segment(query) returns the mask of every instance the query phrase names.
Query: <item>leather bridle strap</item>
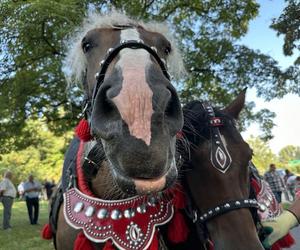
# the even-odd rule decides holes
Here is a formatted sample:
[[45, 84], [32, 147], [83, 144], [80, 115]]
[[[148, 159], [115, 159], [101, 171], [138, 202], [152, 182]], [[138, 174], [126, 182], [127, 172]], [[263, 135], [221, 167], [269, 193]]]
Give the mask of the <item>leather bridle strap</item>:
[[209, 209], [204, 213], [202, 213], [199, 217], [196, 209], [194, 212], [194, 221], [195, 223], [198, 219], [200, 223], [205, 223], [210, 220], [216, 217], [234, 210], [245, 208], [254, 208], [259, 209], [261, 208], [259, 203], [254, 199], [241, 199], [239, 200], [229, 201], [213, 208]]
[[122, 49], [128, 48], [133, 49], [143, 49], [150, 53], [155, 59], [159, 65], [163, 73], [168, 80], [170, 80], [170, 76], [167, 70], [166, 63], [165, 65], [164, 59], [160, 58], [155, 47], [150, 47], [147, 45], [141, 40], [122, 40], [118, 46], [117, 47], [108, 49], [105, 59], [103, 59], [100, 63], [100, 70], [96, 75], [97, 82], [94, 88], [92, 97], [92, 101], [93, 103], [97, 95], [99, 89], [104, 80], [105, 74], [110, 64]]
[[213, 109], [211, 105], [207, 102], [203, 102], [202, 105], [208, 116], [209, 120], [211, 146], [210, 153], [210, 159], [213, 166], [218, 170], [223, 173], [225, 173], [229, 168], [231, 166], [232, 160], [230, 155], [225, 144], [222, 139], [220, 134], [219, 127], [224, 125], [224, 122], [222, 118], [216, 117]]

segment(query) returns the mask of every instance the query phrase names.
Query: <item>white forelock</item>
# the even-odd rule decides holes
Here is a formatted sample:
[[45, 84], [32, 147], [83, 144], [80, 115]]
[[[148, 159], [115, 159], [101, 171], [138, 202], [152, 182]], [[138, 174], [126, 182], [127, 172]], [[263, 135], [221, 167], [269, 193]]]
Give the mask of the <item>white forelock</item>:
[[97, 28], [108, 28], [112, 27], [117, 24], [121, 25], [132, 24], [141, 26], [146, 30], [163, 34], [170, 42], [172, 45], [172, 50], [170, 54], [167, 59], [167, 63], [169, 72], [175, 79], [180, 79], [185, 73], [183, 62], [181, 55], [176, 45], [175, 40], [170, 31], [168, 27], [165, 23], [161, 23], [153, 22], [146, 23], [132, 19], [123, 14], [116, 11], [112, 11], [111, 13], [107, 14], [92, 13], [88, 17], [84, 19], [83, 23], [67, 41], [67, 50], [66, 57], [64, 63], [64, 69], [66, 78], [69, 85], [75, 84], [82, 83], [84, 74], [86, 67], [86, 59], [82, 50], [81, 45], [81, 41], [88, 31]]

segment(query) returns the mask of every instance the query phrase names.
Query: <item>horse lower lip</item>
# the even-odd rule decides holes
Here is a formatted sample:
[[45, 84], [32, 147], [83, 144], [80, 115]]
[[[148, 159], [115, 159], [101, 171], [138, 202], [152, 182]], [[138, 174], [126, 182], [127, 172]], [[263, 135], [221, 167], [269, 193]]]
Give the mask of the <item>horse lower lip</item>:
[[156, 192], [161, 190], [165, 187], [166, 181], [166, 175], [162, 176], [163, 177], [152, 179], [134, 179], [134, 181], [135, 187], [137, 192], [140, 193]]

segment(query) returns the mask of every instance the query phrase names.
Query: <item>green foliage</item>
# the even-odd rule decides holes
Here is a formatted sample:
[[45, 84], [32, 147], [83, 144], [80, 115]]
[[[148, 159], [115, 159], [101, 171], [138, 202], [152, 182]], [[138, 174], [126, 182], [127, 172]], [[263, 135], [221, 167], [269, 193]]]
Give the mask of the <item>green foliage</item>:
[[10, 169], [13, 173], [13, 181], [16, 185], [28, 178], [29, 174], [33, 174], [35, 178], [40, 180], [41, 182], [45, 179], [58, 181], [60, 177], [65, 151], [71, 136], [70, 132], [63, 136], [58, 137], [53, 135], [42, 122], [38, 120], [34, 121], [30, 120], [25, 127], [29, 129], [34, 127], [35, 131], [34, 132], [36, 140], [35, 144], [18, 151], [12, 151], [9, 153], [1, 155], [0, 164], [0, 173], [2, 174], [5, 170]]
[[[300, 2], [297, 0], [286, 0], [287, 5], [280, 16], [277, 18], [273, 19], [271, 27], [272, 28], [277, 31], [277, 35], [284, 35], [284, 42], [283, 51], [285, 55], [290, 56], [295, 53], [299, 53], [300, 49], [300, 29], [299, 31], [300, 23]], [[298, 56], [295, 62], [295, 66], [300, 64], [300, 56]]]
[[[26, 119], [43, 119], [47, 122], [48, 126], [56, 135], [60, 135], [74, 127], [81, 109], [80, 104], [82, 93], [78, 87], [74, 87], [66, 91], [67, 87], [62, 72], [62, 64], [66, 49], [64, 41], [80, 24], [89, 11], [95, 10], [104, 12], [116, 8], [132, 16], [148, 20], [166, 21], [171, 24], [177, 37], [180, 42], [189, 74], [187, 78], [181, 80], [177, 85], [183, 102], [198, 98], [209, 99], [216, 105], [225, 106], [246, 86], [256, 88], [258, 95], [268, 100], [277, 97], [281, 97], [287, 93], [299, 93], [297, 78], [299, 74], [299, 68], [292, 68], [284, 71], [279, 67], [277, 62], [271, 57], [237, 44], [237, 40], [247, 32], [249, 21], [256, 17], [260, 6], [254, 0], [238, 1], [224, 1], [210, 0], [198, 1], [164, 0], [153, 1], [135, 0], [130, 1], [120, 0], [113, 1], [81, 0], [36, 0], [20, 1], [2, 0], [0, 10], [0, 82], [0, 146], [0, 152], [26, 148], [29, 145], [36, 145], [37, 140], [35, 133], [26, 127]], [[249, 103], [242, 117], [241, 122], [242, 127], [247, 126], [252, 120], [259, 121], [265, 132], [264, 136], [268, 139], [272, 136], [270, 131], [274, 124], [272, 119], [275, 115], [266, 109], [255, 113], [253, 103]]]
[[253, 151], [253, 156], [252, 160], [254, 164], [262, 175], [264, 174], [266, 170], [268, 170], [270, 163], [274, 163], [277, 164], [278, 160], [276, 155], [273, 153], [268, 144], [268, 143], [257, 137], [255, 137], [251, 136], [247, 141], [248, 145], [249, 144]]
[[[40, 235], [41, 235], [41, 230], [44, 224], [48, 222], [48, 203], [44, 201], [40, 201], [39, 225], [30, 225], [29, 222], [26, 205], [24, 201], [15, 201], [13, 205], [11, 219], [12, 231], [5, 231], [1, 230], [0, 237], [0, 243], [1, 241], [0, 249], [5, 250], [53, 250], [54, 248], [52, 240], [43, 240]], [[0, 219], [3, 215], [3, 208], [4, 207], [0, 206]]]
[[300, 160], [300, 147], [298, 146], [288, 145], [280, 150], [279, 155], [279, 160], [282, 164], [286, 166], [288, 165], [290, 161], [295, 160]]

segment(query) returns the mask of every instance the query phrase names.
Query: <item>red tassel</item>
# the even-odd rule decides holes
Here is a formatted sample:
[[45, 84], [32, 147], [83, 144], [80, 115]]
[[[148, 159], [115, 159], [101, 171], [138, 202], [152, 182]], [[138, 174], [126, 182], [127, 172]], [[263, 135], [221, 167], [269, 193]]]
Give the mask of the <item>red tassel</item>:
[[159, 243], [158, 238], [157, 231], [155, 231], [152, 241], [148, 249], [146, 250], [158, 250], [159, 248]]
[[186, 198], [184, 193], [181, 188], [179, 189], [175, 189], [174, 191], [174, 195], [173, 202], [175, 209], [184, 209], [186, 206]]
[[292, 245], [296, 243], [295, 242], [294, 238], [291, 235], [290, 233], [286, 235], [286, 236], [279, 240], [277, 242], [281, 248], [288, 248], [292, 246]]
[[92, 138], [92, 136], [90, 134], [90, 128], [87, 120], [83, 119], [79, 122], [79, 123], [75, 129], [75, 131], [76, 135], [81, 139], [79, 140], [86, 141], [84, 142], [91, 140]]
[[168, 239], [173, 243], [180, 243], [186, 241], [188, 237], [189, 232], [189, 228], [187, 226], [184, 218], [182, 214], [178, 211], [176, 211], [173, 218], [170, 223], [168, 227]]
[[271, 250], [281, 250], [281, 248], [277, 242], [276, 242], [272, 245]]
[[45, 224], [43, 228], [41, 233], [42, 237], [42, 238], [47, 240], [52, 239], [52, 231], [51, 227], [49, 223], [48, 223], [46, 224]]
[[104, 250], [115, 250], [115, 249], [111, 241], [112, 240], [108, 240], [105, 245], [103, 249]]
[[76, 240], [75, 241], [73, 250], [94, 250], [94, 248], [90, 240], [86, 238], [86, 236], [82, 233], [84, 232], [80, 232], [77, 236]]

